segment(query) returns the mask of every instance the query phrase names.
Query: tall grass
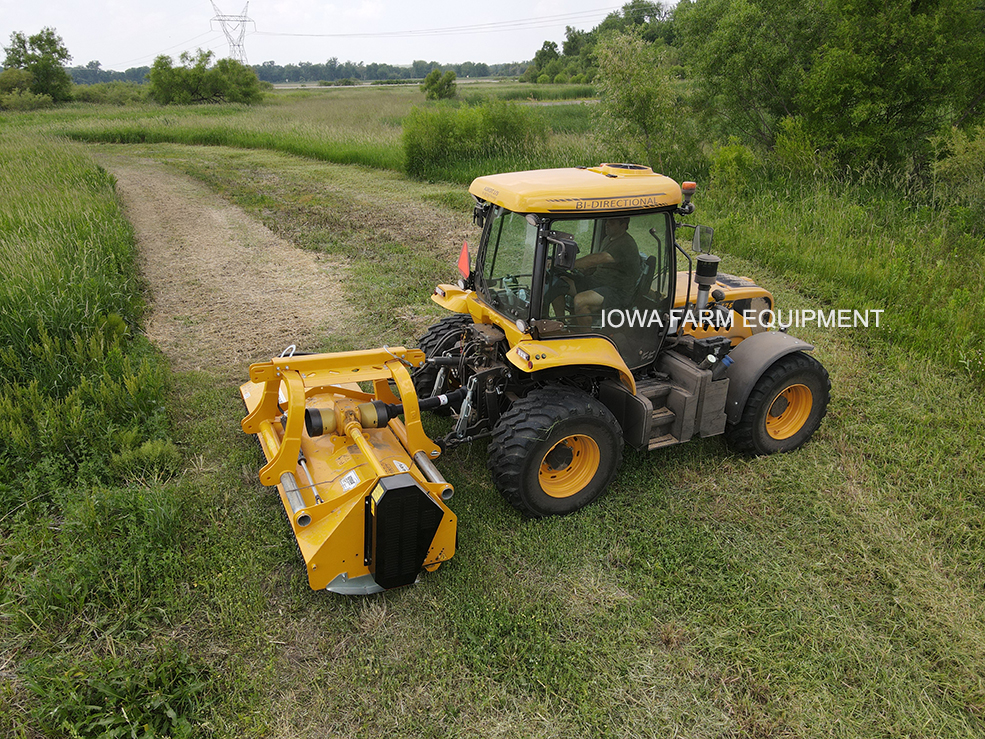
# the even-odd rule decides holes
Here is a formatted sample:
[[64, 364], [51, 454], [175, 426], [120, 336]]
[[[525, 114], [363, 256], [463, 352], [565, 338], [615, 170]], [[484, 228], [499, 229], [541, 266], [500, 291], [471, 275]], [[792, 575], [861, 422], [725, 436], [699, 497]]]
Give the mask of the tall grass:
[[[167, 380], [162, 367], [134, 331], [143, 306], [134, 262], [132, 230], [119, 209], [111, 179], [77, 146], [63, 140], [35, 137], [17, 132], [0, 133], [0, 196], [5, 204], [0, 216], [0, 260], [4, 276], [0, 286], [0, 412], [0, 467], [9, 475], [33, 471], [42, 459], [58, 459], [70, 475], [86, 464], [97, 476], [108, 476], [113, 456], [136, 449], [165, 431], [160, 397]], [[13, 495], [16, 500], [16, 490], [2, 481], [0, 488]]]
[[412, 105], [424, 98], [418, 89], [358, 89], [344, 88], [275, 94], [262, 106], [225, 106], [220, 108], [184, 107], [180, 106], [132, 108], [107, 116], [91, 116], [53, 124], [52, 130], [80, 141], [108, 143], [172, 143], [207, 146], [227, 146], [244, 149], [270, 149], [309, 158], [346, 164], [357, 164], [380, 169], [402, 170], [404, 165], [399, 122]]
[[787, 308], [883, 309], [880, 329], [868, 329], [863, 335], [921, 355], [939, 358], [980, 381], [985, 380], [985, 299], [985, 256], [981, 238], [968, 231], [961, 212], [953, 213], [934, 204], [928, 193], [904, 194], [887, 182], [884, 173], [877, 178], [857, 173], [840, 181], [823, 174], [814, 177], [781, 165], [775, 158], [764, 160], [735, 152], [734, 147], [724, 147], [713, 157], [712, 182], [706, 197], [699, 197], [700, 220], [715, 225], [718, 250], [745, 257], [792, 281], [811, 303]]
[[[35, 698], [33, 723], [47, 735], [83, 736], [190, 735], [198, 712], [199, 670], [178, 645], [134, 657], [113, 654], [113, 639], [146, 641], [162, 617], [185, 565], [180, 552], [189, 518], [185, 500], [163, 485], [183, 470], [182, 456], [171, 440], [164, 404], [171, 384], [163, 361], [139, 334], [142, 287], [135, 272], [133, 232], [120, 210], [111, 179], [76, 143], [9, 129], [0, 134], [0, 265], [0, 539], [0, 653], [21, 655], [15, 677], [8, 671], [0, 682], [0, 734], [21, 735], [14, 711], [24, 711], [23, 701], [5, 706], [18, 687], [28, 683]], [[97, 642], [109, 644], [111, 654], [100, 655], [88, 646]]]
[[528, 158], [546, 139], [546, 131], [529, 111], [512, 104], [497, 102], [473, 106], [455, 107], [440, 105], [415, 108], [403, 121], [403, 140], [408, 175], [422, 179], [443, 180], [463, 166], [470, 168], [495, 157], [518, 161]]

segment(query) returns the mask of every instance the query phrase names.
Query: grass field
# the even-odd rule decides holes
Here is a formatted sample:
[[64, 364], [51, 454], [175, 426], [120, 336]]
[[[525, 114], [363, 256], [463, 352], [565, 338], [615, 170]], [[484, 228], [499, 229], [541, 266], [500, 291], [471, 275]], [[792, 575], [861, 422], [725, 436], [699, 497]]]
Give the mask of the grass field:
[[[67, 112], [7, 118], [14, 133], [0, 138], [5, 214], [0, 217], [0, 251], [5, 267], [3, 331], [12, 341], [22, 329], [8, 318], [27, 294], [48, 295], [52, 277], [99, 259], [58, 245], [86, 243], [107, 257], [94, 280], [62, 280], [79, 291], [69, 311], [38, 301], [30, 322], [60, 327], [59, 341], [85, 347], [100, 333], [102, 351], [116, 357], [99, 386], [90, 362], [64, 368], [80, 409], [78, 427], [122, 428], [78, 441], [87, 452], [68, 459], [56, 450], [26, 451], [12, 442], [11, 418], [39, 437], [56, 427], [63, 399], [29, 376], [4, 374], [0, 459], [0, 734], [14, 736], [125, 736], [428, 737], [979, 737], [985, 733], [985, 454], [980, 428], [981, 246], [887, 190], [851, 206], [835, 186], [773, 196], [698, 191], [698, 220], [714, 225], [724, 271], [747, 275], [774, 290], [780, 306], [880, 307], [892, 320], [887, 331], [800, 329], [832, 375], [832, 408], [813, 441], [795, 454], [753, 459], [733, 455], [718, 438], [627, 458], [612, 488], [597, 504], [563, 520], [525, 521], [492, 489], [482, 444], [458, 449], [438, 463], [454, 487], [461, 547], [453, 560], [412, 588], [356, 599], [309, 591], [278, 497], [255, 482], [260, 452], [238, 428], [242, 410], [235, 386], [205, 371], [160, 378], [159, 357], [139, 339], [139, 291], [130, 236], [87, 145], [40, 137], [38, 131], [116, 142], [111, 151], [159, 160], [201, 180], [302, 248], [347, 257], [354, 271], [349, 297], [357, 322], [316, 350], [408, 343], [436, 311], [426, 298], [435, 281], [453, 276], [456, 244], [443, 243], [412, 205], [426, 203], [457, 225], [469, 216], [469, 200], [460, 186], [413, 182], [396, 173], [400, 121], [415, 91], [382, 89], [293, 93], [257, 110]], [[108, 424], [93, 411], [98, 402], [123, 405], [116, 387], [142, 387], [160, 411], [151, 425]], [[26, 367], [46, 350], [40, 333], [3, 357], [4, 367]], [[349, 145], [378, 157], [356, 166], [312, 150]], [[103, 283], [118, 285], [118, 304], [81, 310]], [[129, 126], [170, 134], [119, 139], [100, 134]], [[57, 201], [24, 181], [72, 183]], [[968, 297], [960, 296], [946, 269], [964, 264]], [[107, 330], [106, 314], [120, 314], [129, 330]], [[34, 403], [53, 409], [42, 420], [24, 411]], [[92, 237], [53, 229], [90, 224]], [[911, 284], [892, 284], [903, 263]], [[911, 318], [935, 322], [911, 330]]]

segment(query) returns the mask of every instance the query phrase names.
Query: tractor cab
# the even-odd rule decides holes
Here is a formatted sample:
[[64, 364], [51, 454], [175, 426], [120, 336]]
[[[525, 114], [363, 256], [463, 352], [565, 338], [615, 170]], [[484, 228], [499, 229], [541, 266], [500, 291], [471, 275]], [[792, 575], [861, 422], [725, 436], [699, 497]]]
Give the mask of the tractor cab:
[[604, 336], [615, 345], [627, 367], [631, 369], [653, 362], [672, 322], [676, 276], [674, 252], [674, 215], [682, 201], [681, 188], [672, 180], [637, 165], [603, 165], [598, 168], [567, 170], [563, 183], [571, 189], [571, 198], [559, 191], [557, 172], [552, 170], [491, 176], [477, 179], [470, 190], [477, 200], [476, 217], [483, 225], [483, 235], [473, 274], [474, 288], [484, 302], [507, 321], [523, 327], [534, 327], [540, 335]]
[[614, 343], [630, 369], [652, 362], [669, 327], [676, 273], [673, 257], [673, 221], [671, 211], [658, 211], [591, 215], [557, 218], [547, 215], [515, 213], [499, 206], [490, 207], [475, 278], [477, 292], [488, 305], [508, 320], [541, 327], [541, 334], [604, 335]]

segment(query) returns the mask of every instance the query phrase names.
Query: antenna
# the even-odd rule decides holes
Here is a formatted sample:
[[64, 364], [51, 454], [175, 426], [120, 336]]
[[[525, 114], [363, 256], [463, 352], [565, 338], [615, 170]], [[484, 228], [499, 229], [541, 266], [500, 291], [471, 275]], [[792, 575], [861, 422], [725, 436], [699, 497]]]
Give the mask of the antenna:
[[212, 23], [218, 21], [229, 43], [229, 57], [245, 65], [247, 64], [247, 60], [244, 43], [247, 24], [253, 24], [255, 30], [255, 24], [247, 15], [249, 2], [247, 2], [240, 15], [223, 14], [213, 0], [211, 3], [217, 15], [210, 20], [210, 28]]

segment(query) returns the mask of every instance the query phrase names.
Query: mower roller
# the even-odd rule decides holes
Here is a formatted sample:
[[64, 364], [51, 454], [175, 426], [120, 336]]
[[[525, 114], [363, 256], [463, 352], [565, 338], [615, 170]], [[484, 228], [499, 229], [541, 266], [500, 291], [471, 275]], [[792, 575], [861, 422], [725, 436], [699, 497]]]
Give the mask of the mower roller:
[[[368, 594], [414, 583], [422, 571], [433, 571], [456, 553], [456, 518], [447, 505], [454, 490], [433, 464], [443, 450], [485, 439], [492, 482], [511, 505], [530, 518], [569, 514], [594, 501], [616, 480], [625, 445], [644, 453], [703, 437], [723, 435], [736, 452], [761, 455], [794, 451], [809, 440], [826, 414], [831, 382], [810, 345], [781, 331], [768, 330], [775, 307], [772, 294], [747, 278], [719, 273], [719, 258], [710, 254], [712, 228], [678, 221], [694, 212], [694, 183], [680, 184], [641, 165], [605, 164], [598, 166], [508, 173], [477, 178], [469, 188], [475, 202], [473, 218], [483, 231], [474, 259], [465, 245], [458, 261], [461, 281], [436, 287], [431, 300], [451, 313], [424, 332], [417, 349], [389, 348], [330, 354], [282, 356], [250, 366], [250, 381], [240, 388], [248, 411], [242, 430], [257, 435], [267, 461], [260, 471], [260, 482], [278, 488], [313, 588], [348, 594]], [[439, 442], [428, 437], [421, 423], [421, 412], [442, 409], [453, 416], [453, 428]], [[679, 231], [691, 229], [694, 258], [676, 242]]]

